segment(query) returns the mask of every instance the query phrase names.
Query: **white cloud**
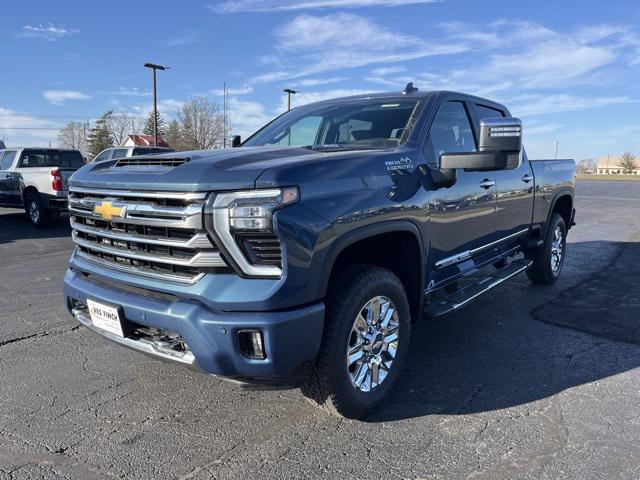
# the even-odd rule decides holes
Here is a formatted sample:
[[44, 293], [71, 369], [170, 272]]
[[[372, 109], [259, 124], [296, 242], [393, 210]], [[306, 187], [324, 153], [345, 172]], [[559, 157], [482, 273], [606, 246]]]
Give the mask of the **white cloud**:
[[341, 8], [387, 7], [396, 7], [401, 6], [437, 3], [440, 0], [300, 0], [233, 0], [231, 1], [224, 1], [208, 6], [209, 9], [215, 13], [221, 13], [226, 14], [244, 12], [258, 12], [291, 11], [310, 9]]
[[54, 141], [61, 125], [57, 122], [31, 115], [31, 114], [0, 107], [0, 138], [7, 137], [7, 146], [17, 146], [21, 145], [38, 146], [45, 146]]
[[[253, 92], [253, 86], [245, 85], [241, 87], [227, 87], [226, 91], [228, 95], [243, 95], [248, 94]], [[224, 89], [215, 89], [210, 91], [211, 94], [218, 96], [224, 96]]]
[[[376, 93], [372, 90], [360, 89], [331, 89], [331, 90], [312, 92], [301, 92], [292, 96], [292, 108], [316, 102], [337, 98], [372, 93]], [[288, 106], [288, 100], [286, 95], [282, 96], [277, 112], [279, 114], [285, 112]]]
[[149, 96], [153, 93], [147, 89], [139, 89], [136, 87], [132, 88], [122, 87], [117, 88], [119, 89], [108, 91], [98, 92], [102, 94], [123, 96], [127, 96], [140, 97]]
[[392, 67], [383, 67], [375, 69], [371, 72], [373, 76], [384, 76], [396, 73], [406, 72], [406, 68], [401, 66], [394, 66]]
[[58, 26], [51, 23], [45, 25], [24, 25], [18, 35], [19, 37], [26, 38], [34, 38], [43, 39], [47, 41], [55, 41], [63, 38], [72, 36], [80, 32], [79, 30], [67, 28], [63, 26]]
[[[275, 62], [280, 68], [257, 76], [252, 80], [258, 82], [270, 82], [288, 79], [296, 79], [329, 71], [349, 69], [374, 64], [391, 64], [433, 56], [458, 53], [466, 51], [470, 48], [467, 44], [451, 41], [445, 43], [427, 42], [416, 37], [388, 30], [387, 28], [361, 16], [343, 13], [321, 16], [299, 15], [279, 27], [275, 33], [277, 41], [276, 48], [280, 53]], [[298, 66], [292, 67], [293, 62]]]
[[198, 42], [199, 38], [197, 34], [193, 32], [189, 32], [178, 36], [171, 39], [164, 44], [167, 46], [181, 46], [193, 44]]
[[513, 115], [522, 117], [534, 115], [576, 111], [580, 111], [595, 108], [632, 103], [633, 99], [623, 96], [580, 96], [573, 94], [559, 93], [561, 94], [528, 94], [512, 97], [509, 102], [509, 109]]
[[340, 82], [348, 79], [344, 77], [331, 77], [329, 78], [311, 78], [296, 80], [291, 83], [292, 86], [297, 87], [301, 86], [302, 87], [311, 87], [323, 85]]
[[56, 105], [60, 105], [64, 104], [67, 100], [87, 100], [91, 98], [91, 96], [78, 91], [64, 90], [44, 90], [43, 93], [44, 98], [52, 104]]
[[264, 105], [258, 102], [240, 100], [232, 96], [229, 101], [229, 107], [228, 116], [232, 134], [236, 135], [240, 135], [245, 139], [267, 123], [272, 120], [273, 117], [267, 114]]

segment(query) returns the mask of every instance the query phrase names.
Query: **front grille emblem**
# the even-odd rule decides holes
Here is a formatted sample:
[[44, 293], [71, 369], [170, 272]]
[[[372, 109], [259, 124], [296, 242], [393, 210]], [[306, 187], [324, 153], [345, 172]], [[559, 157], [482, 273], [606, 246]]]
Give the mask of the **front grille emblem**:
[[108, 201], [104, 201], [99, 204], [96, 204], [93, 209], [93, 213], [100, 216], [103, 220], [107, 221], [111, 221], [115, 217], [125, 218], [127, 206], [118, 207], [113, 206], [112, 202]]

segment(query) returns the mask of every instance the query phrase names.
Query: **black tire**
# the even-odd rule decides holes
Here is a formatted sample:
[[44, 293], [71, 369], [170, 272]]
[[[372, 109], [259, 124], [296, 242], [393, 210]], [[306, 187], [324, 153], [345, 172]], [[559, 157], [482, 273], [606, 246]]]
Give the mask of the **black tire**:
[[[566, 241], [567, 231], [565, 223], [561, 215], [554, 213], [551, 217], [545, 236], [543, 245], [538, 253], [533, 258], [533, 264], [526, 272], [528, 277], [533, 283], [549, 285], [555, 283], [560, 276], [564, 262], [566, 250]], [[558, 231], [561, 234], [560, 244], [559, 260], [557, 256], [558, 250], [557, 248], [558, 244], [556, 236]]]
[[37, 228], [44, 228], [49, 225], [51, 218], [51, 211], [45, 208], [39, 195], [37, 192], [31, 192], [26, 196], [25, 203], [25, 211], [32, 225]]
[[[331, 413], [350, 418], [361, 418], [369, 414], [388, 397], [397, 378], [402, 369], [409, 346], [411, 327], [410, 308], [403, 285], [396, 275], [387, 269], [363, 265], [353, 265], [334, 275], [326, 303], [325, 327], [320, 350], [313, 370], [302, 390], [305, 396], [313, 403]], [[368, 370], [371, 376], [360, 383], [365, 386], [359, 389], [351, 378], [352, 373], [358, 379], [362, 361], [347, 366], [347, 352], [353, 339], [362, 340], [354, 331], [356, 319], [371, 300], [381, 296], [390, 301], [397, 313], [393, 320], [398, 332], [397, 343], [380, 344], [381, 340], [391, 338], [389, 331], [379, 333], [376, 342], [363, 341], [361, 349], [371, 348], [363, 358], [377, 354], [389, 368], [377, 367], [384, 376], [380, 376], [378, 384], [371, 387], [369, 391], [361, 391], [367, 384], [374, 385], [374, 369]], [[393, 350], [392, 345], [396, 345], [395, 356], [389, 364]], [[387, 311], [379, 308], [379, 317], [383, 316], [381, 312]]]

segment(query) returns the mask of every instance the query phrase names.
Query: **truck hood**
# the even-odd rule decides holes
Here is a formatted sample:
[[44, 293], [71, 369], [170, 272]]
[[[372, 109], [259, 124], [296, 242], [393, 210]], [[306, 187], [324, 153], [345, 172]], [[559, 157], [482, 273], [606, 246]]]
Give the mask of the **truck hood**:
[[254, 188], [256, 179], [267, 169], [299, 162], [322, 159], [328, 156], [352, 156], [355, 152], [343, 152], [323, 153], [296, 147], [241, 147], [241, 148], [183, 152], [178, 152], [149, 156], [132, 157], [124, 159], [138, 163], [156, 160], [187, 160], [178, 166], [138, 165], [117, 165], [118, 160], [95, 163], [84, 166], [73, 175], [70, 181], [72, 187], [104, 188], [138, 190], [185, 191], [206, 191]]

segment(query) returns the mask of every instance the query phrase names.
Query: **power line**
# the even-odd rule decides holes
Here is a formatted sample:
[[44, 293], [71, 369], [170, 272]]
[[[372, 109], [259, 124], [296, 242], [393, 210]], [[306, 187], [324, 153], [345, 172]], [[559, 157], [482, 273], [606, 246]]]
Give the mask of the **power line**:
[[0, 130], [45, 130], [58, 131], [63, 129], [65, 127], [58, 128], [54, 128], [34, 127], [0, 127]]

